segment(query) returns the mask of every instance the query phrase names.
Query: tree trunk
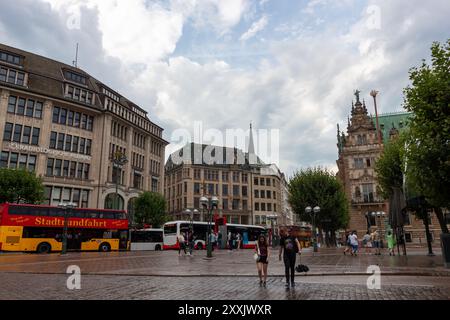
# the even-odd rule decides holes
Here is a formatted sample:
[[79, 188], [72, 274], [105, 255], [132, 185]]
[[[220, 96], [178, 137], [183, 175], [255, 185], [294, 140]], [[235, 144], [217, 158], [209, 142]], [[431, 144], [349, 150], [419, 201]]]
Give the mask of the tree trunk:
[[444, 215], [442, 209], [443, 208], [438, 207], [434, 207], [433, 209], [439, 222], [440, 226], [441, 229], [443, 233], [449, 233], [449, 230], [445, 222]]
[[425, 212], [425, 216], [423, 220], [424, 222], [426, 234], [427, 243], [428, 247], [428, 253], [429, 255], [433, 255], [432, 247], [431, 240], [432, 242], [431, 235], [429, 229], [429, 224], [428, 217], [426, 214], [426, 210]]

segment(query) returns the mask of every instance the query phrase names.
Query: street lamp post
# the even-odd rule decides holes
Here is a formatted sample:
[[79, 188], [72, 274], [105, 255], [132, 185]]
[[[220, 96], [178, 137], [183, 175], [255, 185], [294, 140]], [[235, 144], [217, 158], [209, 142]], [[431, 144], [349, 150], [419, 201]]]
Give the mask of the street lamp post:
[[120, 209], [119, 206], [119, 197], [118, 193], [119, 177], [119, 170], [122, 170], [123, 167], [128, 161], [127, 157], [122, 153], [119, 151], [114, 154], [114, 158], [113, 159], [112, 158], [113, 168], [117, 168], [116, 177], [116, 188], [115, 199], [114, 208], [118, 210]]
[[275, 248], [276, 246], [276, 242], [274, 240], [274, 221], [278, 220], [277, 219], [277, 215], [269, 215], [268, 214], [267, 219], [269, 219], [271, 223], [272, 237], [271, 239], [272, 243], [272, 247]]
[[317, 237], [315, 227], [315, 215], [319, 213], [320, 211], [320, 207], [318, 206], [313, 207], [315, 208], [311, 208], [311, 206], [307, 206], [305, 209], [305, 212], [312, 215], [312, 231], [314, 232], [313, 245], [313, 252], [317, 252], [318, 250], [317, 241]]
[[216, 196], [212, 196], [210, 200], [204, 196], [203, 195], [200, 199], [200, 203], [205, 210], [207, 210], [208, 216], [208, 220], [207, 241], [207, 257], [210, 258], [212, 257], [212, 245], [210, 237], [211, 237], [211, 225], [212, 213], [214, 208], [217, 208], [218, 204], [218, 199]]
[[73, 203], [60, 203], [59, 202], [58, 207], [63, 210], [64, 214], [64, 225], [63, 229], [62, 246], [61, 254], [66, 254], [67, 250], [67, 242], [68, 224], [68, 220], [70, 212], [70, 210], [76, 207], [77, 206]]

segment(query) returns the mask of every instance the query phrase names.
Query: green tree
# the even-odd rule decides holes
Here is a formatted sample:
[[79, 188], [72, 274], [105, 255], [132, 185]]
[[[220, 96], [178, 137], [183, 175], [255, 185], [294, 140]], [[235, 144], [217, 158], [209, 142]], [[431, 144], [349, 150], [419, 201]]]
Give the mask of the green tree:
[[406, 155], [406, 173], [408, 184], [413, 186], [426, 200], [433, 207], [443, 231], [448, 232], [444, 219], [442, 209], [444, 207], [450, 208], [450, 81], [450, 38], [445, 44], [433, 43], [431, 50], [431, 66], [424, 61], [420, 67], [415, 67], [410, 70], [411, 85], [404, 89], [404, 100], [405, 108], [413, 113], [410, 123], [410, 136], [407, 142]]
[[167, 221], [166, 210], [166, 200], [161, 194], [153, 192], [142, 192], [139, 196], [135, 201], [135, 219], [138, 224], [150, 224], [154, 227], [160, 227], [163, 223]]
[[13, 203], [24, 203], [37, 204], [41, 202], [44, 196], [44, 189], [41, 178], [36, 177], [35, 173], [24, 170], [20, 170], [4, 168], [0, 168], [0, 203], [8, 202]]
[[[332, 173], [325, 169], [318, 167], [297, 171], [290, 180], [288, 186], [289, 196], [288, 200], [294, 212], [299, 216], [301, 220], [311, 222], [312, 218], [309, 214], [305, 213], [306, 206], [320, 206], [320, 211], [315, 218], [315, 225], [320, 229], [326, 232], [327, 236], [326, 243], [333, 246], [335, 245], [335, 231], [347, 226], [349, 219], [348, 204], [342, 184]], [[330, 233], [331, 238], [327, 237]]]
[[399, 137], [390, 140], [385, 146], [382, 154], [376, 163], [375, 168], [378, 183], [381, 189], [381, 193], [386, 200], [393, 194], [393, 188], [403, 188], [404, 174], [403, 175], [404, 165], [404, 146], [407, 134], [406, 132]]

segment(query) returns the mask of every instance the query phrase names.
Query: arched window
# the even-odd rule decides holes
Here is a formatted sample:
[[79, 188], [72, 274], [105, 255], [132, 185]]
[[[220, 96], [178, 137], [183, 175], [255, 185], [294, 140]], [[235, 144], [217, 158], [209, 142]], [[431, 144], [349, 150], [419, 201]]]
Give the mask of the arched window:
[[104, 206], [105, 209], [110, 209], [123, 210], [124, 208], [124, 200], [122, 196], [118, 195], [117, 194], [117, 198], [115, 193], [111, 193], [106, 196]]
[[355, 189], [355, 197], [357, 197], [357, 198], [361, 197], [361, 192], [359, 186], [356, 186]]

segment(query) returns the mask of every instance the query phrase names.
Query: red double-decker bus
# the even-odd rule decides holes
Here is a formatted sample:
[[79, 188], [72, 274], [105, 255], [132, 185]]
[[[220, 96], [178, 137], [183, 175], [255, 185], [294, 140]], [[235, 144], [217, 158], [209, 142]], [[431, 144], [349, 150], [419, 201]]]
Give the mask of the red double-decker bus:
[[[57, 207], [38, 205], [3, 203], [0, 207], [0, 251], [19, 251], [45, 253], [61, 251], [65, 218], [64, 209]], [[68, 218], [67, 250], [96, 251], [127, 250], [128, 246], [128, 219], [125, 211], [100, 209], [73, 208], [66, 212]]]

